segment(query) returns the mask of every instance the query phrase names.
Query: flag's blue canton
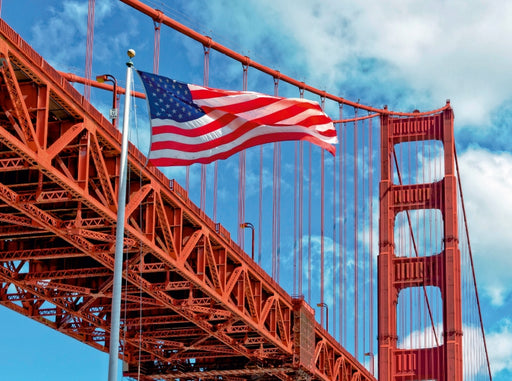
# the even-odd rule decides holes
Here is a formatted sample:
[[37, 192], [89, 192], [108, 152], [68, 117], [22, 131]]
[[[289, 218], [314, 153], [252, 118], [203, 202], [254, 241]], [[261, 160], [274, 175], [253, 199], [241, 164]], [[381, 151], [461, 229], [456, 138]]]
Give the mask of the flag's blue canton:
[[199, 118], [205, 114], [193, 101], [190, 91], [187, 84], [156, 75], [138, 71], [145, 85], [150, 108], [151, 119], [171, 119], [177, 122], [187, 122]]

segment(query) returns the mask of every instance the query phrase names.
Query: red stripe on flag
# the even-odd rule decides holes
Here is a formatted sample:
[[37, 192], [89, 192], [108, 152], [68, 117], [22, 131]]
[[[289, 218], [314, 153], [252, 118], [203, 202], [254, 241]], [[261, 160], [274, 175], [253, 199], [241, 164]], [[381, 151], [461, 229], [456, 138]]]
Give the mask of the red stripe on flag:
[[[282, 121], [292, 117], [310, 109], [305, 107], [301, 104], [296, 104], [272, 113], [271, 114], [262, 116], [253, 120], [259, 123], [268, 125], [273, 124], [277, 124]], [[296, 124], [302, 125], [302, 120]], [[327, 117], [324, 122], [330, 121]]]
[[[249, 139], [243, 143], [226, 151], [193, 159], [185, 159], [169, 157], [161, 158], [151, 158], [150, 161], [154, 166], [166, 166], [189, 165], [196, 163], [201, 163], [206, 164], [216, 160], [220, 160], [225, 159], [240, 151], [254, 146], [278, 141], [301, 140], [308, 141], [330, 152], [334, 155], [335, 153], [335, 147], [332, 145], [312, 136], [305, 136], [301, 133], [296, 133], [283, 132], [270, 135], [262, 135]], [[185, 156], [187, 151], [183, 151], [182, 151]]]
[[219, 138], [207, 141], [198, 140], [197, 144], [186, 144], [174, 141], [155, 141], [152, 143], [151, 150], [168, 149], [182, 150], [188, 152], [196, 152], [215, 148], [222, 145], [232, 142], [246, 134], [259, 125], [252, 122], [247, 122], [230, 133], [219, 137]]

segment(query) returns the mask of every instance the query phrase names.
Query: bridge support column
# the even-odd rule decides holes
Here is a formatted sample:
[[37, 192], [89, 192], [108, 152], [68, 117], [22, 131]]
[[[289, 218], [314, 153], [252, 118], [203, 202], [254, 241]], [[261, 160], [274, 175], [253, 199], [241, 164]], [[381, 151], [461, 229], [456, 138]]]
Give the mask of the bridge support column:
[[[379, 380], [384, 381], [428, 379], [432, 380], [463, 381], [462, 356], [461, 281], [460, 268], [460, 256], [457, 233], [457, 193], [454, 160], [453, 111], [449, 108], [438, 114], [406, 118], [399, 118], [385, 115], [381, 116], [381, 167], [380, 200], [379, 251], [378, 264]], [[430, 348], [398, 348], [397, 319], [397, 305], [400, 292], [408, 288], [427, 286], [437, 287], [440, 291], [443, 309], [442, 318], [442, 341], [438, 338], [438, 345]], [[441, 253], [418, 257], [418, 253], [410, 253], [406, 256], [397, 256], [395, 252], [395, 239], [394, 235], [395, 219], [399, 212], [423, 209], [439, 209], [444, 220], [443, 240], [444, 246]], [[436, 183], [403, 185], [399, 174], [393, 177], [392, 162], [395, 158], [395, 144], [439, 139], [442, 143], [444, 150], [444, 178]], [[416, 243], [426, 237], [414, 237]], [[399, 179], [399, 184], [392, 183], [394, 179]]]

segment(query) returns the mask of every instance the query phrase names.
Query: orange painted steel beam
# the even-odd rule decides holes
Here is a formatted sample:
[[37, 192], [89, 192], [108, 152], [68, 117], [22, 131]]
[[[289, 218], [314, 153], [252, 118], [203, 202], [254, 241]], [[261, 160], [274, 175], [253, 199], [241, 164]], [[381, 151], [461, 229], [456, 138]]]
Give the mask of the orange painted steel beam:
[[[114, 91], [114, 86], [106, 83], [102, 83], [89, 79], [82, 77], [72, 73], [67, 73], [59, 71], [58, 73], [70, 82], [74, 82], [84, 84], [101, 89], [110, 91]], [[131, 94], [135, 97], [145, 99], [146, 95], [142, 92], [132, 91]], [[127, 92], [124, 88], [117, 86], [116, 90], [118, 94], [124, 94]]]
[[[135, 375], [140, 364], [144, 379], [227, 377], [291, 380], [302, 376], [317, 380], [375, 380], [372, 376], [314, 320], [314, 310], [301, 299], [293, 299], [233, 242], [224, 226], [215, 223], [190, 201], [185, 190], [174, 181], [166, 178], [157, 168], [145, 166], [146, 159], [132, 144], [129, 149], [129, 189], [126, 218], [123, 300], [121, 357], [127, 364], [126, 376]], [[0, 173], [0, 228], [4, 232], [0, 244], [0, 304], [12, 309], [102, 351], [108, 351], [114, 259], [113, 235], [115, 231], [121, 134], [57, 72], [4, 22], [0, 19], [0, 59], [0, 160], [12, 160]]]
[[252, 60], [247, 56], [245, 56], [223, 45], [218, 43], [208, 36], [203, 35], [167, 16], [160, 10], [151, 7], [138, 0], [121, 0], [121, 1], [152, 18], [155, 22], [163, 24], [181, 33], [211, 49], [213, 49], [241, 63], [245, 66], [249, 66], [254, 68], [277, 79], [288, 83], [301, 89], [317, 95], [323, 98], [332, 100], [336, 102], [356, 108], [384, 115], [407, 116], [429, 115], [439, 112], [448, 108], [449, 104], [439, 109], [420, 113], [417, 112], [407, 113], [391, 111], [386, 108], [381, 109], [351, 101], [306, 84], [269, 67]]

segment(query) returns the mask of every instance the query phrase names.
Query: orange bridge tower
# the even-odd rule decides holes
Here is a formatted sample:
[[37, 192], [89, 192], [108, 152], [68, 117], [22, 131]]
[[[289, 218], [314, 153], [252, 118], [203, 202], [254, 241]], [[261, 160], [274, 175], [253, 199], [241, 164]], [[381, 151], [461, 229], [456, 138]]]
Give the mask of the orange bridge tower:
[[[463, 381], [462, 350], [461, 277], [457, 213], [457, 180], [455, 174], [455, 153], [452, 109], [448, 109], [433, 115], [404, 118], [382, 115], [381, 120], [381, 159], [380, 214], [378, 270], [378, 299], [379, 381], [410, 380], [430, 380]], [[442, 322], [434, 322], [430, 316], [433, 331], [438, 326], [442, 333], [434, 346], [423, 345], [419, 348], [400, 348], [397, 331], [397, 311], [400, 293], [412, 287], [426, 288], [431, 287], [439, 289], [442, 301]], [[397, 255], [395, 237], [396, 216], [401, 212], [406, 212], [410, 223], [409, 210], [439, 209], [443, 220], [442, 237], [443, 246], [439, 253], [429, 253], [419, 256], [415, 246], [414, 252]], [[404, 143], [414, 143], [433, 140], [441, 141], [443, 147], [444, 177], [438, 181], [427, 183], [403, 184], [395, 152], [397, 145]], [[402, 298], [399, 303], [412, 304], [407, 298]], [[417, 306], [405, 306], [413, 311]]]

